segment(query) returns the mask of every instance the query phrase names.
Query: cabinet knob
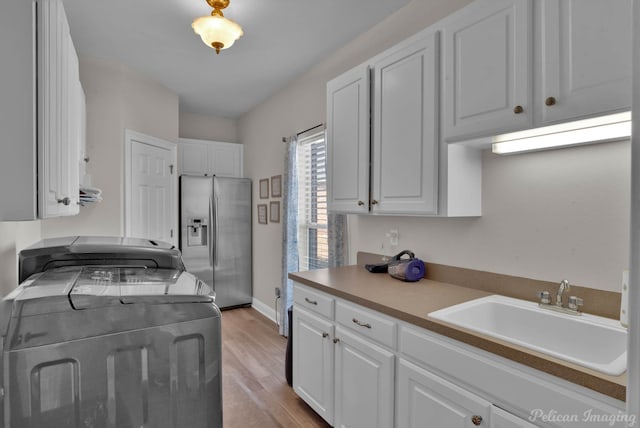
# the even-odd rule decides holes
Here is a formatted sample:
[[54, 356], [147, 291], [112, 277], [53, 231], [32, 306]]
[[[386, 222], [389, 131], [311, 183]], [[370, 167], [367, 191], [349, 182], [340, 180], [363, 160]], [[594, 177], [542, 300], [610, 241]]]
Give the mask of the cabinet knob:
[[323, 332], [322, 335], [323, 339], [324, 338], [328, 337], [329, 334], [325, 332]]
[[357, 202], [358, 207], [359, 206], [363, 206], [364, 204], [364, 202], [360, 200]]
[[513, 110], [515, 114], [518, 114], [523, 113], [524, 110], [522, 106], [518, 105], [516, 106], [515, 106]]
[[334, 344], [336, 344], [341, 341], [340, 340], [339, 338], [334, 338], [333, 341]]
[[71, 200], [69, 197], [65, 197], [61, 199], [57, 199], [57, 203], [60, 204], [64, 204], [62, 205], [68, 206], [71, 204]]
[[483, 419], [482, 417], [478, 415], [473, 415], [471, 419], [473, 424], [477, 426], [478, 426], [482, 423]]
[[377, 205], [378, 203], [378, 201], [374, 199], [371, 201], [372, 206], [373, 205]]
[[545, 104], [547, 106], [552, 106], [556, 104], [556, 100], [555, 97], [548, 97], [547, 99], [546, 97]]

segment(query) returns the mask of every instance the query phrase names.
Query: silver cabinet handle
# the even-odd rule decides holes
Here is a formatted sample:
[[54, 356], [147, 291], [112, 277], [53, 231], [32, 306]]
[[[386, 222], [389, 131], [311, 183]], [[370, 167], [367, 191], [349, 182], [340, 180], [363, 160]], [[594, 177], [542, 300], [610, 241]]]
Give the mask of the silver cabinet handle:
[[305, 296], [305, 301], [308, 303], [313, 305], [317, 305], [318, 303], [317, 301], [313, 301], [306, 297]]
[[69, 206], [71, 203], [71, 199], [68, 197], [63, 197], [65, 198], [57, 199], [57, 203], [60, 204], [64, 204], [62, 205]]
[[355, 318], [354, 319], [353, 317], [352, 322], [362, 327], [368, 328], [370, 329], [372, 328], [370, 324], [368, 323], [362, 323]]

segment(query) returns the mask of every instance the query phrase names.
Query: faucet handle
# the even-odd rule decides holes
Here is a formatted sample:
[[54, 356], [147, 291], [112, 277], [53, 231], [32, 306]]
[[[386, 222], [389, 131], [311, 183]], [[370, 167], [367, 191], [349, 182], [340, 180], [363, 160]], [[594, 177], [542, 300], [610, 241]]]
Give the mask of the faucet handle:
[[568, 309], [573, 310], [579, 310], [579, 307], [583, 305], [583, 299], [575, 296], [570, 296], [568, 300]]
[[550, 304], [551, 302], [551, 296], [549, 292], [547, 291], [541, 291], [537, 293], [538, 299], [539, 297], [540, 304]]

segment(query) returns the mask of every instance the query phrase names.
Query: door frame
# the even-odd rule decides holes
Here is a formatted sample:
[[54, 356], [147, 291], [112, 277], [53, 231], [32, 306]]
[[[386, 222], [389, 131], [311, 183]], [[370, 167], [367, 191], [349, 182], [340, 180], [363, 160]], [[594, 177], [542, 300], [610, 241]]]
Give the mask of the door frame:
[[178, 183], [177, 158], [177, 144], [138, 132], [129, 129], [125, 129], [124, 146], [124, 170], [122, 210], [123, 226], [123, 235], [128, 237], [131, 236], [132, 215], [132, 205], [131, 200], [133, 192], [131, 188], [132, 182], [132, 149], [134, 141], [150, 145], [159, 148], [169, 150], [171, 154], [173, 170], [170, 191], [170, 201], [172, 208], [172, 219], [171, 221], [173, 233], [171, 244], [178, 246], [178, 197], [177, 193]]

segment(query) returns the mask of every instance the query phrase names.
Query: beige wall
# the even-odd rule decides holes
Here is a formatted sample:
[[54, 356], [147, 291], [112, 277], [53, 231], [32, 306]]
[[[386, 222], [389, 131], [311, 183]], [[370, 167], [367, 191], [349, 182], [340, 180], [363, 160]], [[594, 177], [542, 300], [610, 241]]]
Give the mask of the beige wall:
[[[412, 249], [421, 257], [435, 262], [551, 281], [567, 278], [575, 284], [607, 290], [618, 290], [622, 270], [628, 267], [630, 151], [628, 141], [506, 157], [499, 157], [487, 152], [483, 154], [483, 217], [454, 219], [403, 217], [350, 216], [350, 251], [353, 263], [356, 250], [390, 253], [406, 248]], [[360, 36], [241, 118], [239, 125], [240, 140], [245, 146], [245, 174], [253, 179], [256, 194], [258, 180], [282, 172], [284, 151], [281, 138], [323, 122], [325, 118], [325, 88], [326, 82], [468, 3], [464, 0], [443, 2], [442, 10], [433, 10], [428, 1], [414, 0], [368, 32]], [[254, 297], [269, 306], [273, 301], [273, 288], [281, 283], [281, 224], [257, 225], [254, 212]], [[391, 248], [385, 235], [392, 227], [400, 230], [399, 246]]]
[[0, 297], [5, 295], [17, 286], [17, 254], [24, 248], [38, 241], [41, 236], [41, 221], [29, 221], [27, 222], [0, 222]]
[[[444, 17], [470, 2], [470, 0], [453, 0], [439, 3], [435, 6], [423, 0], [414, 0], [405, 7], [400, 9], [367, 32], [361, 35], [310, 70], [300, 78], [244, 115], [239, 122], [239, 142], [244, 144], [245, 162], [245, 176], [254, 179], [254, 195], [258, 194], [258, 180], [282, 173], [284, 166], [284, 146], [281, 138], [317, 125], [325, 121], [326, 82], [331, 79]], [[257, 225], [256, 202], [254, 206], [254, 232], [253, 255], [254, 297], [267, 305], [272, 306], [275, 287], [281, 284], [281, 253], [282, 230], [281, 224]], [[359, 236], [354, 235], [354, 245], [358, 245]]]
[[92, 178], [92, 186], [103, 189], [103, 202], [82, 207], [79, 215], [71, 217], [42, 220], [42, 237], [50, 237], [76, 234], [119, 235], [124, 233], [123, 214], [123, 176], [124, 130], [129, 129], [171, 142], [178, 142], [179, 99], [177, 95], [165, 87], [117, 62], [90, 57], [82, 56], [80, 60], [80, 78], [85, 92], [87, 108], [87, 154], [91, 158], [86, 171]]
[[[497, 156], [488, 151], [483, 153], [483, 217], [450, 219], [352, 216], [352, 258], [357, 250], [391, 254], [403, 249], [413, 249], [419, 257], [433, 262], [557, 282], [564, 278], [577, 285], [619, 292], [623, 268], [628, 270], [629, 250], [630, 141], [626, 141], [511, 156]], [[391, 228], [399, 231], [398, 247], [391, 247], [385, 235]]]
[[218, 117], [202, 114], [186, 112], [181, 111], [179, 118], [179, 136], [182, 138], [196, 139], [236, 143], [238, 142], [238, 127], [237, 120]]

